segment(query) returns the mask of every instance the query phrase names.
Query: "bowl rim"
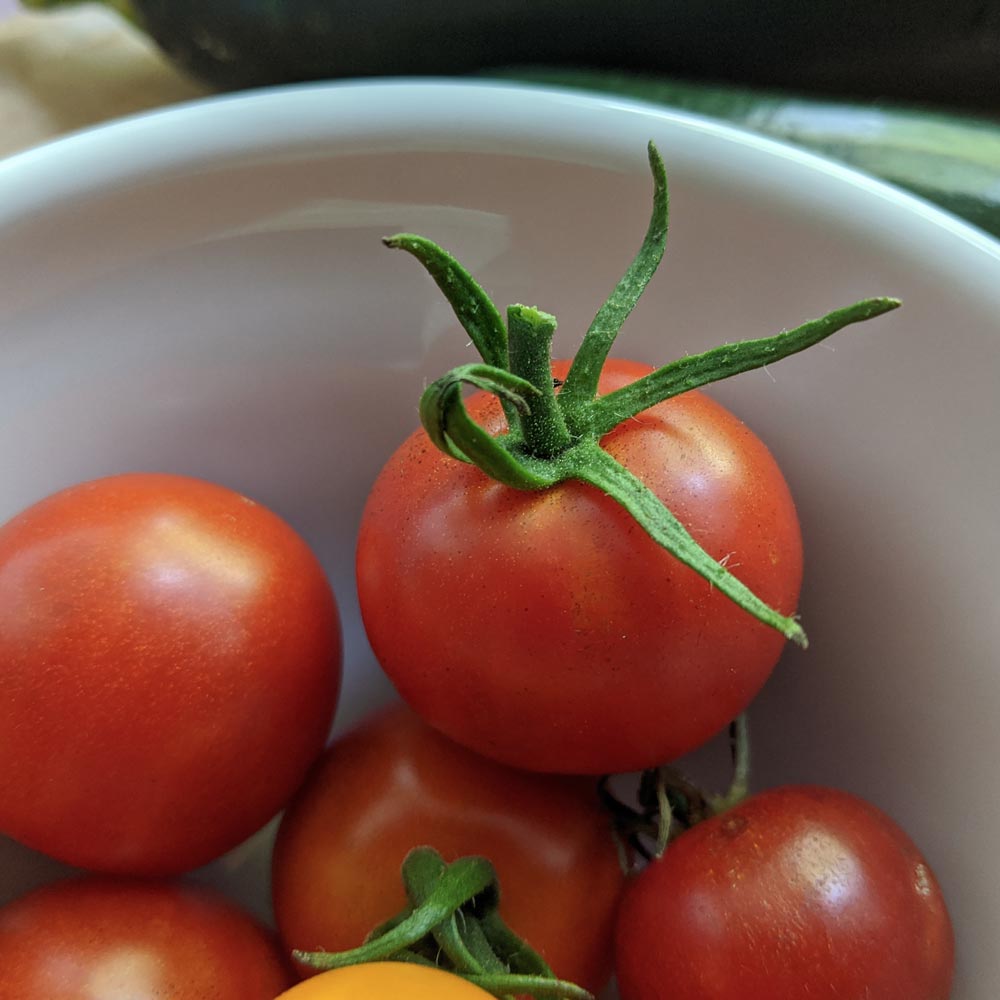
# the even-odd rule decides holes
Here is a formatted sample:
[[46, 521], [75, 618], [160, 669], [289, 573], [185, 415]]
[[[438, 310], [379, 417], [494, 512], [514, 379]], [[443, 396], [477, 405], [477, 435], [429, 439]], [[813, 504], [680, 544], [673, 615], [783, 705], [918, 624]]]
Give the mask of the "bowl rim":
[[[854, 225], [881, 230], [915, 226], [925, 238], [930, 234], [1000, 263], [1000, 240], [916, 195], [813, 152], [712, 119], [639, 100], [557, 86], [490, 80], [461, 81], [439, 78], [378, 78], [284, 85], [201, 97], [84, 127], [0, 159], [0, 228], [60, 205], [158, 176], [216, 168], [253, 158], [329, 156], [331, 147], [367, 152], [412, 151], [503, 152], [547, 158], [572, 158], [588, 164], [627, 170], [638, 164], [642, 145], [631, 138], [656, 132], [682, 138], [669, 155], [693, 165], [710, 149], [728, 148], [737, 163], [704, 163], [722, 177], [737, 172], [742, 182], [794, 199], [801, 186], [812, 189], [804, 204], [819, 205], [838, 197]], [[751, 178], [766, 163], [768, 177]], [[896, 240], [907, 240], [913, 234], [896, 232]]]

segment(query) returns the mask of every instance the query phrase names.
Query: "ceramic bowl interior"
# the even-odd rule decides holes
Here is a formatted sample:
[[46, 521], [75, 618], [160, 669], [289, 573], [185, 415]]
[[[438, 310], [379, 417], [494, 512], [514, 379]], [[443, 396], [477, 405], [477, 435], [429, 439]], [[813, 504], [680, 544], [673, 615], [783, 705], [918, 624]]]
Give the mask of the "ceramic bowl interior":
[[[656, 140], [670, 172], [672, 216], [668, 257], [623, 332], [617, 352], [656, 363], [733, 339], [766, 335], [867, 295], [897, 294], [904, 308], [766, 370], [746, 374], [710, 390], [766, 440], [785, 470], [801, 514], [807, 558], [801, 609], [812, 647], [787, 652], [753, 710], [757, 787], [783, 782], [828, 782], [863, 794], [895, 816], [927, 853], [949, 896], [959, 941], [958, 1000], [993, 1000], [1000, 992], [1000, 877], [993, 859], [1000, 820], [1000, 779], [994, 755], [1000, 707], [1000, 618], [995, 577], [1000, 538], [1000, 246], [925, 204], [814, 157], [707, 122], [627, 103], [548, 91], [436, 83], [377, 83], [296, 88], [203, 102], [115, 124], [19, 155], [0, 168], [0, 518], [74, 481], [127, 470], [154, 469], [207, 477], [250, 494], [289, 519], [322, 557], [342, 605], [346, 631], [346, 685], [335, 728], [342, 729], [392, 694], [363, 639], [353, 586], [353, 542], [365, 493], [388, 453], [414, 427], [416, 398], [425, 382], [472, 355], [448, 308], [412, 258], [384, 250], [378, 237], [399, 230], [419, 231], [452, 249], [502, 305], [520, 300], [558, 315], [557, 353], [568, 354], [638, 246], [650, 207], [645, 142]], [[266, 873], [272, 827], [197, 875], [267, 914]], [[0, 842], [0, 902], [64, 869], [10, 842]]]

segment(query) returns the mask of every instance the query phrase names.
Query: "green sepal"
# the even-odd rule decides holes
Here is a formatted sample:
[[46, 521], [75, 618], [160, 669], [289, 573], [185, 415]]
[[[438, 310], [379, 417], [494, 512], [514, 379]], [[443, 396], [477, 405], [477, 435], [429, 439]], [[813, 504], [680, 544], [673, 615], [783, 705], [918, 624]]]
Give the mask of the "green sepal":
[[415, 234], [401, 233], [383, 238], [383, 244], [389, 248], [405, 250], [418, 260], [435, 282], [453, 309], [454, 313], [486, 364], [506, 368], [509, 364], [507, 333], [501, 315], [488, 295], [456, 259], [432, 241]]
[[665, 251], [669, 220], [669, 197], [665, 165], [655, 145], [651, 141], [646, 148], [654, 184], [652, 213], [643, 242], [635, 258], [608, 298], [597, 312], [571, 365], [560, 394], [561, 405], [571, 432], [580, 433], [588, 428], [589, 407], [597, 392], [599, 378], [610, 351], [624, 322], [632, 311], [659, 265]]
[[540, 1000], [547, 998], [554, 1000], [594, 1000], [593, 995], [585, 989], [574, 984], [561, 980], [542, 977], [509, 973], [470, 975], [463, 977], [487, 992], [497, 997], [506, 997], [516, 995], [530, 995]]
[[595, 1000], [590, 993], [577, 985], [558, 979], [534, 950], [510, 931], [499, 916], [500, 889], [492, 865], [484, 858], [468, 857], [446, 864], [440, 854], [430, 847], [417, 847], [407, 854], [401, 870], [408, 903], [403, 911], [376, 928], [361, 947], [338, 953], [293, 953], [294, 958], [317, 969], [326, 970], [374, 961], [401, 961], [434, 966], [463, 977], [496, 996], [505, 998], [525, 995], [566, 1000]]
[[552, 485], [553, 479], [541, 476], [516, 459], [498, 440], [480, 427], [469, 415], [462, 398], [462, 386], [467, 384], [492, 393], [519, 411], [529, 410], [528, 396], [539, 396], [541, 391], [529, 382], [503, 369], [483, 364], [473, 364], [456, 368], [432, 383], [423, 393], [419, 405], [420, 419], [432, 442], [441, 450], [452, 457], [473, 463], [499, 482], [519, 489], [537, 489]]
[[[475, 922], [465, 920], [461, 908], [457, 908], [449, 916], [431, 929], [430, 934], [438, 949], [438, 954], [446, 956], [451, 966], [470, 974], [485, 974], [504, 970], [502, 965], [490, 951], [483, 936], [481, 946], [474, 934], [469, 934], [469, 926]], [[432, 849], [418, 848], [407, 855], [402, 867], [402, 876], [407, 897], [412, 909], [417, 910], [433, 897], [434, 890], [447, 867], [442, 857]], [[459, 925], [459, 915], [463, 916], [464, 934]], [[492, 887], [488, 885], [480, 892], [488, 893]]]
[[[326, 970], [368, 962], [390, 960], [398, 951], [410, 949], [462, 906], [495, 881], [496, 877], [492, 864], [484, 858], [472, 856], [460, 859], [444, 868], [419, 908], [415, 908], [403, 919], [378, 936], [371, 937], [359, 947], [338, 953], [297, 951], [293, 953], [296, 960], [317, 969]], [[418, 848], [419, 852], [429, 848]]]
[[724, 344], [700, 354], [676, 360], [625, 386], [597, 399], [592, 406], [592, 431], [600, 436], [609, 432], [621, 423], [664, 400], [738, 374], [761, 368], [813, 346], [849, 325], [868, 320], [898, 308], [902, 304], [898, 299], [881, 297], [862, 300], [770, 337]]
[[[503, 369], [509, 368], [508, 334], [502, 318], [491, 298], [465, 268], [450, 254], [432, 241], [416, 234], [401, 233], [383, 238], [383, 244], [392, 249], [402, 249], [417, 259], [437, 285], [451, 306], [455, 315], [485, 363]], [[501, 396], [501, 404], [510, 425], [516, 425], [517, 410], [509, 401]]]
[[654, 541], [763, 623], [773, 628], [804, 649], [808, 644], [804, 630], [794, 618], [783, 615], [771, 608], [699, 545], [687, 530], [650, 489], [593, 441], [577, 444], [564, 460], [572, 470], [573, 477], [589, 483], [612, 497], [629, 512]]

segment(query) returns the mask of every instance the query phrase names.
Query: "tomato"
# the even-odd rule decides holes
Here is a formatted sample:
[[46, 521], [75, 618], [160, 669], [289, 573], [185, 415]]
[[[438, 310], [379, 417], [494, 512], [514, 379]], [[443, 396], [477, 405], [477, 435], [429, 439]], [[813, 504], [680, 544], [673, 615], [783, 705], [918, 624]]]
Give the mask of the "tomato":
[[[531, 493], [499, 485], [476, 468], [440, 453], [421, 429], [394, 453], [374, 484], [363, 515], [357, 551], [357, 580], [364, 623], [376, 656], [404, 699], [433, 726], [474, 750], [519, 767], [558, 772], [595, 773], [637, 770], [676, 758], [707, 740], [746, 707], [767, 678], [783, 648], [783, 637], [757, 621], [651, 540], [626, 511], [595, 488], [573, 480]], [[771, 606], [789, 615], [796, 607], [802, 573], [801, 536], [790, 492], [772, 455], [746, 426], [711, 398], [694, 390], [657, 405], [605, 435], [602, 446], [651, 488], [703, 546]], [[494, 397], [480, 394], [466, 401], [471, 414], [492, 434], [503, 430], [502, 414]], [[599, 390], [605, 394], [650, 371], [646, 366], [616, 360], [606, 366]]]
[[844, 792], [815, 787], [786, 787], [762, 793], [680, 835], [659, 861], [651, 862], [627, 890], [616, 927], [616, 968], [622, 1000], [804, 1000], [947, 1000], [955, 958], [952, 929], [939, 886], [925, 859], [897, 825], [870, 804]]
[[295, 980], [273, 934], [214, 892], [187, 886], [92, 877], [45, 885], [0, 909], [0, 1000], [188, 1000], [271, 1000]]
[[219, 855], [253, 833], [283, 806], [326, 741], [340, 682], [340, 633], [336, 606], [321, 566], [298, 535], [272, 512], [235, 492], [193, 478], [154, 474], [129, 474], [77, 485], [41, 501], [0, 528], [0, 761], [0, 830], [27, 845], [80, 867], [127, 874], [165, 874], [193, 868]]
[[402, 962], [376, 962], [329, 971], [305, 981], [282, 994], [279, 1000], [374, 1000], [483, 1000], [492, 995], [456, 975], [434, 968]]
[[449, 861], [475, 853], [491, 859], [497, 871], [501, 890], [501, 914], [514, 931], [541, 953], [559, 977], [597, 990], [610, 978], [613, 919], [623, 882], [608, 824], [591, 781], [516, 771], [471, 753], [428, 728], [406, 706], [396, 705], [368, 720], [327, 749], [282, 819], [275, 846], [272, 878], [274, 910], [280, 933], [288, 949], [339, 951], [358, 946], [375, 927], [401, 910], [406, 902], [400, 875], [402, 861], [413, 846], [431, 845]]

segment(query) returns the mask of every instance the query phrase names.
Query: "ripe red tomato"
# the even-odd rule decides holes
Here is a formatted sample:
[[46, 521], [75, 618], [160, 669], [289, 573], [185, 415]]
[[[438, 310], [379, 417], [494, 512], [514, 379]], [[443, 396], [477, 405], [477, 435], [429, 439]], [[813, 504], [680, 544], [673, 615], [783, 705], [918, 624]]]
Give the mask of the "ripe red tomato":
[[400, 874], [401, 863], [412, 847], [432, 846], [448, 860], [475, 854], [489, 857], [497, 870], [501, 892], [501, 913], [513, 930], [542, 954], [558, 976], [597, 991], [610, 977], [613, 920], [623, 880], [606, 818], [590, 780], [519, 772], [473, 754], [439, 735], [401, 705], [379, 714], [329, 747], [281, 820], [273, 858], [273, 901], [279, 931], [288, 949], [340, 951], [360, 945], [368, 933], [406, 905]]
[[[441, 454], [420, 430], [394, 453], [373, 487], [363, 516], [357, 551], [357, 579], [364, 623], [375, 654], [400, 693], [429, 723], [464, 745], [512, 765], [546, 771], [590, 773], [631, 771], [669, 761], [703, 743], [745, 708], [767, 678], [783, 648], [783, 638], [750, 616], [652, 541], [627, 512], [593, 487], [573, 481], [536, 493], [500, 486], [476, 468]], [[651, 488], [712, 556], [726, 564], [758, 597], [787, 615], [796, 609], [803, 558], [798, 521], [786, 483], [769, 451], [743, 423], [704, 394], [689, 392], [657, 405], [605, 436], [602, 446]], [[651, 370], [645, 366], [619, 361], [608, 363], [599, 388], [606, 394]], [[481, 394], [468, 400], [469, 412], [492, 434], [504, 427], [496, 398]]]
[[336, 605], [321, 567], [303, 541], [277, 516], [237, 493], [199, 480], [167, 475], [129, 474], [76, 485], [36, 504], [0, 528], [0, 761], [0, 830], [29, 846], [80, 867], [129, 874], [164, 874], [189, 869], [208, 861], [248, 837], [284, 805], [325, 743], [340, 681], [340, 634]]
[[954, 960], [953, 932], [938, 883], [917, 848], [889, 818], [861, 799], [839, 791], [815, 787], [785, 787], [761, 794], [681, 835], [659, 860], [649, 864], [626, 891], [616, 928], [616, 968], [622, 1000], [664, 1000], [680, 997], [704, 1000], [852, 1000], [948, 1000]]
[[272, 934], [245, 913], [211, 891], [175, 885], [90, 877], [47, 885], [0, 909], [0, 1000], [146, 1000], [151, 997], [172, 1000], [271, 1000], [295, 980]]

